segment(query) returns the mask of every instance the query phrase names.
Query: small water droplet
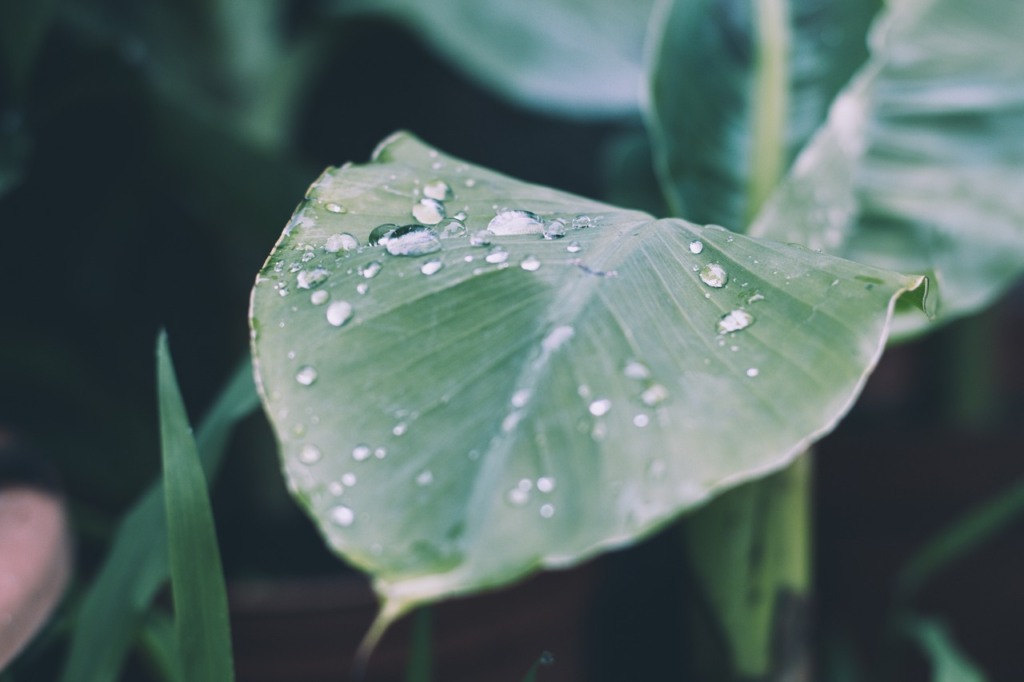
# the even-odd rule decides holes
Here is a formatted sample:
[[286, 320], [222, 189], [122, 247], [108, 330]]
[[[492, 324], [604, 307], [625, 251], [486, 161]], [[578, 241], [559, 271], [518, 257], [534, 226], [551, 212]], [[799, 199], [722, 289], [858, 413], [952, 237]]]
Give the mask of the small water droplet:
[[453, 218], [464, 224], [468, 216], [467, 211], [463, 210], [454, 214]]
[[669, 397], [669, 393], [666, 387], [660, 384], [653, 384], [641, 393], [640, 400], [649, 407], [653, 407], [663, 402]]
[[382, 446], [374, 449], [373, 454], [375, 458], [380, 460], [384, 459], [387, 455], [387, 449]]
[[358, 241], [354, 236], [348, 233], [338, 233], [328, 237], [325, 244], [325, 248], [328, 252], [335, 253], [339, 251], [350, 251], [358, 248]]
[[655, 478], [659, 478], [666, 472], [666, 466], [664, 461], [660, 459], [654, 459], [649, 464], [647, 470], [648, 475]]
[[416, 483], [421, 486], [425, 486], [430, 485], [433, 481], [433, 473], [429, 470], [424, 470], [417, 475], [416, 479]]
[[507, 497], [508, 500], [512, 505], [521, 507], [528, 503], [530, 496], [528, 491], [525, 491], [517, 487], [515, 487], [508, 492]]
[[581, 244], [577, 241], [572, 241], [567, 245], [566, 250], [570, 253], [579, 253], [582, 249]]
[[533, 485], [533, 481], [528, 478], [521, 478], [517, 484], [517, 488], [524, 492], [528, 492], [532, 489]]
[[325, 209], [330, 212], [338, 214], [342, 214], [348, 211], [341, 205], [334, 202], [330, 202], [325, 205]]
[[513, 406], [517, 408], [523, 408], [528, 402], [532, 395], [532, 390], [525, 388], [516, 391], [512, 396], [510, 401]]
[[368, 244], [372, 246], [375, 245], [382, 245], [386, 243], [394, 232], [399, 229], [398, 225], [391, 223], [385, 223], [374, 228], [370, 233], [368, 237]]
[[487, 228], [493, 235], [506, 235], [535, 234], [544, 232], [544, 223], [538, 215], [528, 211], [507, 209], [499, 212], [490, 221]]
[[719, 263], [711, 263], [706, 265], [700, 270], [699, 277], [706, 285], [716, 288], [721, 288], [728, 282], [728, 276], [724, 268]]
[[352, 456], [355, 461], [364, 461], [371, 455], [371, 449], [368, 445], [360, 444], [353, 448]]
[[311, 247], [308, 247], [302, 255], [300, 259], [302, 263], [306, 263], [310, 261], [315, 258], [315, 254]]
[[748, 304], [750, 304], [761, 301], [765, 300], [765, 296], [758, 292], [756, 292], [746, 300]]
[[746, 369], [746, 376], [751, 378], [755, 377], [759, 375], [759, 369], [754, 367]]
[[368, 284], [364, 282], [357, 284], [356, 289], [357, 293], [361, 295], [365, 295], [368, 290]]
[[467, 188], [471, 188], [475, 187], [476, 183], [476, 180], [472, 178], [467, 178], [464, 183]]
[[306, 386], [312, 385], [316, 381], [318, 374], [314, 367], [307, 365], [299, 369], [295, 377], [297, 382]]
[[703, 243], [698, 240], [694, 240], [689, 243], [689, 249], [692, 254], [699, 254], [703, 251], [704, 247]]
[[561, 239], [566, 235], [566, 225], [565, 221], [559, 218], [557, 218], [550, 221], [544, 225], [543, 235], [544, 239], [551, 240]]
[[531, 272], [537, 271], [541, 265], [541, 261], [533, 255], [528, 255], [520, 264], [520, 266], [523, 270]]
[[555, 488], [555, 478], [547, 476], [538, 477], [536, 484], [537, 490], [543, 493], [551, 493]]
[[421, 223], [425, 225], [435, 225], [441, 222], [446, 216], [446, 211], [443, 205], [439, 200], [428, 197], [423, 198], [412, 207], [412, 215]]
[[412, 257], [426, 255], [441, 250], [442, 246], [440, 239], [436, 231], [426, 225], [410, 224], [401, 227], [393, 231], [383, 243], [388, 253], [395, 256], [407, 256]]
[[337, 301], [332, 303], [327, 307], [326, 314], [326, 319], [332, 326], [339, 327], [347, 323], [353, 316], [353, 306], [346, 301]]
[[495, 234], [489, 230], [480, 230], [472, 235], [470, 238], [470, 245], [481, 247], [490, 245]]
[[485, 257], [485, 261], [492, 264], [497, 264], [504, 263], [509, 259], [509, 254], [504, 248], [497, 246], [491, 249]]
[[432, 260], [429, 260], [422, 264], [420, 270], [422, 274], [429, 276], [434, 274], [443, 268], [443, 262], [437, 258]]
[[313, 305], [320, 305], [324, 303], [328, 300], [329, 296], [329, 292], [323, 289], [319, 289], [310, 294], [310, 300]]
[[341, 482], [336, 481], [332, 481], [328, 483], [327, 489], [329, 493], [334, 496], [340, 496], [344, 491], [344, 487]]
[[424, 184], [423, 191], [424, 196], [433, 199], [440, 201], [450, 200], [453, 196], [452, 190], [447, 183], [440, 179], [434, 179]]
[[372, 261], [359, 267], [359, 274], [366, 279], [370, 279], [378, 275], [384, 265], [379, 261]]
[[587, 229], [593, 226], [594, 220], [590, 216], [584, 215], [577, 215], [572, 220], [572, 229]]
[[724, 315], [717, 324], [717, 329], [720, 334], [731, 333], [742, 330], [750, 326], [754, 321], [754, 317], [747, 311], [740, 309], [735, 309]]
[[317, 268], [310, 270], [304, 270], [298, 273], [297, 278], [297, 287], [304, 289], [309, 289], [321, 283], [327, 279], [329, 274], [327, 270], [323, 268]]
[[312, 444], [305, 444], [301, 449], [298, 456], [299, 461], [308, 465], [318, 462], [322, 456], [321, 450], [316, 446]]
[[437, 232], [442, 239], [461, 237], [467, 235], [467, 229], [464, 223], [462, 222], [464, 218], [460, 219], [457, 214], [455, 217], [447, 218], [441, 221], [436, 227]]
[[575, 335], [574, 328], [567, 325], [562, 325], [554, 328], [543, 340], [541, 345], [544, 351], [551, 352], [556, 350]]
[[639, 413], [634, 416], [632, 422], [636, 427], [641, 428], [645, 428], [649, 423], [649, 418], [647, 414]]
[[355, 519], [355, 512], [350, 508], [343, 505], [339, 505], [330, 509], [329, 515], [333, 523], [343, 527], [351, 526]]
[[541, 505], [539, 510], [540, 516], [546, 519], [552, 518], [555, 513], [555, 506], [549, 503]]
[[600, 417], [606, 415], [610, 410], [612, 406], [612, 400], [605, 398], [598, 399], [591, 402], [588, 407], [588, 411], [594, 416]]
[[355, 474], [350, 472], [348, 472], [342, 475], [341, 480], [342, 484], [349, 487], [355, 486], [357, 482], [357, 478]]
[[405, 434], [408, 429], [408, 424], [405, 422], [400, 422], [394, 426], [392, 430], [393, 435], [397, 437]]
[[625, 376], [628, 378], [636, 380], [641, 380], [648, 379], [651, 375], [649, 368], [641, 362], [634, 360], [630, 360], [625, 366], [623, 371]]

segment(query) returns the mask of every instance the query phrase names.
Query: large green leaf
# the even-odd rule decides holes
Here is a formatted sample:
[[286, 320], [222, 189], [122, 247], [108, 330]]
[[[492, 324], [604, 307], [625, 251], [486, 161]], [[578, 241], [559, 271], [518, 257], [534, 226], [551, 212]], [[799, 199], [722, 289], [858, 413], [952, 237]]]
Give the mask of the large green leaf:
[[[607, 548], [628, 544], [724, 489], [783, 467], [837, 422], [852, 402], [884, 346], [890, 311], [900, 293], [920, 287], [921, 281], [807, 251], [673, 219], [663, 220], [518, 181], [443, 155], [402, 133], [379, 147], [371, 163], [328, 170], [310, 189], [261, 272], [253, 292], [251, 320], [258, 385], [278, 438], [290, 488], [336, 551], [372, 574], [388, 620], [414, 604], [505, 583], [538, 568], [571, 565]], [[380, 224], [415, 224], [416, 228], [372, 246], [367, 239]], [[433, 226], [442, 209], [463, 219]], [[464, 222], [469, 236], [436, 237], [447, 229], [458, 234]], [[490, 224], [490, 245], [473, 245]]]
[[867, 56], [863, 37], [877, 4], [874, 0], [822, 2], [818, 0], [665, 0], [658, 5], [651, 26], [648, 73], [647, 121], [662, 189], [674, 214], [700, 221], [714, 222], [743, 230], [798, 151], [822, 121], [832, 98]]
[[[1016, 0], [986, 0], [966, 4], [958, 0], [898, 0], [872, 33], [872, 59], [832, 106], [827, 122], [795, 164], [792, 172], [751, 228], [751, 234], [800, 243], [881, 267], [930, 274], [936, 286], [938, 314], [945, 320], [977, 310], [992, 301], [1024, 270], [1024, 74], [1024, 52], [1019, 39], [1024, 30], [1024, 4]], [[927, 323], [924, 317], [908, 309], [897, 322], [898, 332], [920, 331]]]
[[565, 115], [591, 117], [635, 115], [639, 110], [641, 84], [643, 79], [642, 55], [646, 27], [654, 0], [519, 0], [510, 3], [505, 0], [432, 0], [426, 3], [419, 0], [346, 0], [337, 4], [345, 13], [382, 12], [408, 24], [454, 66], [514, 102]]

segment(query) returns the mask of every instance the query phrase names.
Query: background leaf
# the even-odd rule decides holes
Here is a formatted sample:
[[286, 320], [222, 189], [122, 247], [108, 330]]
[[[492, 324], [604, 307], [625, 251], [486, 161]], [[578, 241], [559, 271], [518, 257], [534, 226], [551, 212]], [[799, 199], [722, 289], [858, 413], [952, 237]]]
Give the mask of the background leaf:
[[339, 10], [348, 13], [381, 12], [404, 21], [454, 65], [513, 102], [564, 115], [590, 117], [635, 115], [638, 111], [642, 74], [642, 54], [646, 26], [654, 0], [637, 0], [627, 3], [610, 0], [521, 0], [511, 3], [500, 0], [435, 0], [429, 4], [413, 0], [365, 0], [361, 2], [338, 2]]
[[877, 4], [873, 2], [821, 2], [817, 0], [768, 1], [670, 0], [659, 3], [649, 37], [647, 120], [661, 186], [673, 214], [701, 222], [713, 222], [743, 231], [763, 198], [825, 116], [830, 100], [867, 56], [863, 38]]
[[[966, 4], [953, 0], [904, 0], [892, 3], [890, 12], [872, 33], [872, 59], [832, 106], [827, 123], [799, 158], [792, 171], [753, 226], [750, 234], [806, 245], [880, 267], [928, 274], [935, 284], [937, 312], [944, 321], [982, 308], [997, 296], [1024, 271], [1024, 135], [1024, 52], [1018, 39], [1024, 29], [1024, 5], [1014, 0], [995, 0]], [[929, 322], [917, 312], [902, 309], [894, 331], [903, 334], [921, 331]]]
[[985, 682], [986, 677], [955, 643], [944, 625], [934, 620], [914, 617], [908, 618], [901, 624], [904, 634], [916, 641], [932, 665], [932, 682]]
[[[256, 282], [252, 310], [254, 360], [264, 405], [275, 427], [290, 488], [314, 518], [333, 549], [373, 575], [388, 618], [417, 603], [500, 585], [538, 568], [571, 565], [603, 549], [630, 543], [720, 491], [788, 464], [848, 409], [883, 347], [889, 310], [897, 296], [921, 282], [799, 249], [625, 210], [517, 181], [445, 156], [407, 135], [396, 135], [380, 146], [371, 164], [329, 170], [311, 187]], [[537, 215], [519, 214], [518, 233], [492, 236], [490, 246], [477, 246], [465, 235], [436, 240], [422, 225], [411, 233], [422, 256], [400, 256], [408, 241], [366, 246], [370, 233], [383, 224], [439, 220], [440, 209], [463, 216], [469, 236], [510, 216], [503, 207]], [[565, 229], [562, 239], [544, 239], [541, 230]]]

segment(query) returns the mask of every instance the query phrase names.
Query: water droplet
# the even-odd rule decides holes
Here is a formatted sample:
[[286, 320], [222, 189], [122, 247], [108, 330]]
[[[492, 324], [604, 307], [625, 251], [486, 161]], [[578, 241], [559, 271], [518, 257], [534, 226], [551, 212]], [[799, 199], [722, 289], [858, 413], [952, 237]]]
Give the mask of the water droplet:
[[393, 435], [397, 437], [405, 434], [408, 429], [408, 424], [405, 422], [400, 422], [394, 426], [392, 430]]
[[551, 331], [542, 341], [542, 347], [544, 351], [551, 352], [556, 350], [560, 347], [567, 341], [573, 337], [574, 333], [574, 328], [570, 326], [558, 326]]
[[528, 403], [532, 393], [531, 389], [524, 388], [516, 391], [513, 395], [510, 402], [515, 408], [522, 408]]
[[544, 232], [544, 224], [539, 216], [531, 212], [523, 210], [513, 210], [507, 209], [499, 212], [490, 221], [487, 228], [493, 235], [506, 235], [535, 234]]
[[335, 253], [339, 251], [350, 251], [358, 248], [358, 242], [354, 236], [348, 233], [338, 233], [328, 237], [325, 244], [325, 248], [328, 252]]
[[323, 289], [319, 289], [311, 293], [310, 300], [313, 305], [320, 305], [324, 303], [328, 300], [329, 296], [329, 292]]
[[385, 244], [394, 232], [400, 228], [397, 224], [387, 223], [378, 226], [373, 229], [368, 236], [368, 244], [371, 245]]
[[348, 472], [342, 475], [341, 480], [342, 484], [349, 487], [355, 486], [357, 482], [357, 478], [355, 474], [350, 472]]
[[306, 263], [312, 260], [315, 256], [315, 254], [311, 247], [307, 247], [305, 251], [302, 255], [300, 259], [302, 263]]
[[339, 505], [330, 509], [329, 515], [333, 523], [343, 527], [351, 526], [355, 519], [355, 512], [350, 508], [343, 505]]
[[623, 371], [625, 376], [628, 378], [636, 380], [641, 380], [648, 379], [651, 374], [649, 368], [641, 362], [633, 360], [626, 364]]
[[663, 402], [669, 397], [669, 393], [666, 387], [660, 384], [653, 384], [641, 393], [640, 400], [649, 407], [655, 406]]
[[553, 491], [555, 487], [555, 479], [547, 476], [538, 478], [536, 484], [537, 490], [543, 493], [549, 493]]
[[641, 428], [645, 428], [649, 423], [649, 418], [647, 414], [639, 413], [634, 416], [632, 422], [636, 427]]
[[304, 289], [309, 289], [321, 283], [327, 279], [329, 275], [328, 271], [323, 268], [316, 268], [312, 270], [304, 270], [298, 273], [297, 278], [297, 287]]
[[706, 265], [700, 270], [699, 277], [706, 285], [716, 288], [721, 288], [728, 282], [728, 276], [724, 268], [719, 263], [711, 263]]
[[419, 222], [425, 225], [435, 225], [441, 222], [446, 216], [446, 211], [443, 204], [434, 198], [424, 197], [412, 207], [411, 213]]
[[464, 223], [457, 217], [447, 218], [441, 221], [436, 227], [440, 237], [443, 239], [461, 237], [467, 235], [467, 229]]
[[355, 447], [352, 452], [352, 456], [355, 461], [364, 461], [371, 455], [371, 449], [368, 445], [360, 444]]
[[464, 224], [468, 216], [467, 212], [464, 210], [458, 212], [454, 214], [453, 218]]
[[513, 431], [521, 420], [523, 416], [523, 412], [520, 410], [516, 410], [506, 415], [502, 422], [502, 430], [507, 433], [509, 433]]
[[381, 460], [387, 456], [387, 449], [382, 446], [376, 448], [373, 453], [374, 457]]
[[328, 306], [326, 312], [326, 318], [329, 323], [336, 327], [344, 326], [353, 316], [353, 306], [346, 301], [336, 301]]
[[492, 243], [492, 239], [496, 234], [489, 230], [481, 230], [474, 233], [470, 238], [470, 244], [473, 246], [488, 246]]
[[720, 334], [731, 333], [742, 330], [750, 326], [754, 321], [754, 317], [747, 311], [740, 309], [736, 309], [723, 316], [717, 324], [717, 329]]
[[555, 513], [555, 506], [549, 503], [541, 505], [539, 512], [542, 517], [547, 519], [553, 517]]
[[424, 225], [416, 224], [410, 224], [394, 230], [383, 243], [388, 253], [395, 256], [408, 256], [412, 257], [424, 255], [441, 250], [442, 246], [440, 239], [435, 230]]
[[754, 367], [746, 369], [746, 376], [751, 378], [755, 377], [759, 375], [759, 369]]
[[747, 303], [750, 304], [761, 301], [765, 300], [765, 296], [758, 292], [756, 292], [751, 296], [747, 299]]
[[588, 407], [588, 411], [594, 416], [598, 417], [603, 416], [609, 412], [612, 406], [612, 400], [605, 398], [592, 401]]
[[361, 295], [365, 295], [368, 290], [368, 284], [364, 282], [357, 284], [356, 289], [357, 293]]
[[379, 261], [372, 261], [359, 267], [359, 274], [366, 279], [370, 279], [376, 276], [381, 271], [383, 264]]
[[557, 218], [550, 221], [544, 225], [543, 235], [544, 239], [551, 240], [560, 239], [564, 237], [566, 233], [566, 225], [565, 221], [559, 218]]
[[416, 479], [416, 483], [421, 486], [430, 485], [433, 481], [433, 473], [429, 470], [425, 470], [417, 475]]
[[539, 663], [544, 666], [548, 666], [553, 665], [555, 661], [555, 657], [551, 652], [547, 651], [543, 651], [538, 660]]
[[531, 272], [536, 271], [540, 268], [541, 264], [540, 260], [534, 256], [528, 255], [520, 264], [520, 266], [523, 270]]
[[299, 369], [295, 377], [297, 382], [306, 386], [312, 385], [316, 381], [318, 374], [314, 367], [307, 365]]
[[312, 444], [305, 444], [301, 449], [298, 456], [299, 461], [308, 465], [318, 462], [322, 456], [321, 450], [316, 446]]
[[655, 478], [659, 478], [666, 472], [666, 466], [664, 461], [660, 459], [654, 459], [649, 464], [647, 470], [648, 475]]
[[340, 496], [344, 491], [344, 486], [340, 482], [336, 481], [332, 481], [328, 483], [327, 489], [329, 493], [334, 496]]
[[517, 486], [518, 489], [524, 492], [528, 492], [532, 490], [533, 484], [532, 480], [527, 478], [523, 478], [518, 481]]
[[342, 214], [348, 211], [343, 207], [344, 206], [334, 202], [330, 202], [325, 205], [325, 209], [330, 212], [338, 214]]
[[699, 254], [703, 251], [704, 247], [703, 243], [698, 240], [694, 240], [689, 243], [689, 249], [692, 254]]
[[476, 180], [472, 178], [467, 178], [464, 183], [467, 188], [471, 188], [475, 187], [476, 183]]
[[570, 253], [579, 253], [582, 249], [582, 247], [578, 241], [572, 241], [567, 245], [566, 250]]
[[485, 257], [485, 261], [492, 264], [497, 264], [504, 263], [509, 259], [509, 254], [504, 248], [497, 246], [492, 248]]
[[438, 259], [432, 259], [423, 263], [420, 269], [421, 273], [428, 276], [434, 274], [443, 268], [443, 262]]
[[523, 506], [528, 503], [530, 496], [528, 491], [525, 491], [515, 486], [507, 495], [507, 498], [510, 503], [515, 506]]
[[449, 200], [454, 196], [450, 187], [445, 181], [439, 179], [435, 179], [424, 184], [423, 189], [423, 196], [440, 201]]
[[593, 226], [594, 221], [590, 216], [584, 215], [577, 215], [572, 220], [572, 229], [587, 229]]

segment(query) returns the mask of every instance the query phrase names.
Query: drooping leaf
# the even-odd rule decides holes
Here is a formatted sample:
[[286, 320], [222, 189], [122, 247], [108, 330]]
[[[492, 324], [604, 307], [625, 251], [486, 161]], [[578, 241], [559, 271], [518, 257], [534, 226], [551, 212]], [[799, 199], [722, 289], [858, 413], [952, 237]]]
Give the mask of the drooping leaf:
[[920, 280], [675, 219], [665, 220], [524, 183], [446, 156], [401, 133], [381, 144], [371, 163], [328, 170], [310, 189], [257, 279], [252, 304], [254, 362], [265, 407], [277, 433], [290, 490], [313, 517], [332, 548], [373, 575], [388, 620], [415, 604], [501, 585], [541, 567], [570, 566], [604, 549], [629, 544], [722, 490], [785, 466], [846, 412], [882, 350], [892, 304], [902, 292], [920, 288]]
[[590, 117], [634, 115], [639, 111], [640, 89], [643, 77], [642, 59], [645, 31], [654, 0], [619, 2], [615, 0], [475, 0], [471, 3], [460, 0], [364, 0], [360, 2], [338, 2], [338, 9], [347, 13], [381, 12], [406, 22], [454, 66], [514, 102], [563, 115]]
[[157, 347], [157, 367], [163, 479], [169, 561], [177, 650], [182, 678], [199, 682], [229, 682], [234, 679], [227, 597], [206, 479], [203, 473], [198, 450], [179, 390], [165, 332], [160, 333]]
[[[827, 122], [793, 166], [793, 170], [753, 226], [750, 234], [799, 243], [880, 267], [928, 274], [934, 280], [938, 315], [946, 321], [986, 306], [1024, 271], [1024, 135], [1024, 53], [1019, 38], [1024, 29], [1024, 5], [1016, 0], [987, 0], [970, 4], [952, 0], [899, 0], [872, 33], [870, 61], [833, 104]], [[894, 331], [904, 334], [921, 331], [929, 323], [916, 311], [901, 309]]]
[[908, 617], [901, 624], [901, 632], [918, 643], [932, 665], [932, 682], [985, 682], [986, 676], [962, 651], [943, 624], [932, 619], [913, 617]]
[[742, 231], [788, 165], [825, 116], [830, 100], [867, 56], [863, 37], [878, 3], [870, 0], [862, 2], [822, 2], [818, 0], [748, 0], [737, 2], [718, 0], [667, 0], [658, 5], [649, 36], [647, 120], [661, 186], [673, 214]]

